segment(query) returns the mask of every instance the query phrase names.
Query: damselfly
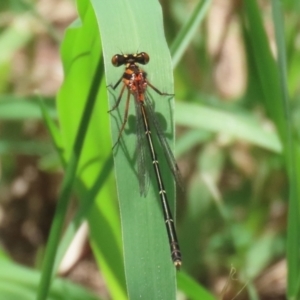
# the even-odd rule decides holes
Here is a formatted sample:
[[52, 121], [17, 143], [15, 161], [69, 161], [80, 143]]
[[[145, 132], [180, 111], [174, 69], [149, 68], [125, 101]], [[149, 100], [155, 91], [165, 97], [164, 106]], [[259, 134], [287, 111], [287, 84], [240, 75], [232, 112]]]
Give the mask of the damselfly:
[[147, 92], [147, 85], [151, 88], [158, 94], [164, 96], [174, 96], [173, 94], [163, 93], [155, 87], [148, 81], [146, 72], [139, 68], [138, 64], [146, 65], [149, 61], [149, 55], [144, 52], [134, 54], [117, 54], [112, 57], [112, 64], [117, 67], [125, 64], [125, 71], [115, 85], [109, 85], [114, 91], [122, 81], [123, 85], [115, 104], [110, 111], [110, 112], [118, 107], [126, 88], [127, 88], [127, 97], [123, 122], [121, 126], [117, 140], [114, 147], [117, 145], [127, 122], [131, 95], [133, 95], [136, 109], [137, 123], [138, 159], [138, 175], [140, 187], [140, 191], [142, 195], [146, 196], [147, 190], [147, 164], [145, 160], [147, 156], [144, 152], [145, 147], [143, 145], [147, 143], [152, 161], [156, 178], [166, 226], [171, 252], [171, 257], [177, 269], [181, 267], [181, 254], [177, 238], [176, 232], [163, 181], [157, 156], [152, 139], [149, 121], [154, 125], [156, 132], [169, 166], [177, 183], [182, 187], [181, 176], [173, 154], [169, 145], [161, 129], [161, 127], [155, 115], [152, 103]]

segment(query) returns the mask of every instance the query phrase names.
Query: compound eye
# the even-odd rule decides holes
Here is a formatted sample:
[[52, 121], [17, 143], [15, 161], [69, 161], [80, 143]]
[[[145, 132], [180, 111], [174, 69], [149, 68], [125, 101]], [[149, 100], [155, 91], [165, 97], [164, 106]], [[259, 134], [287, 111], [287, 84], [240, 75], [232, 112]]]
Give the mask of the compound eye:
[[144, 63], [147, 64], [148, 63], [150, 59], [149, 55], [145, 52], [142, 52], [142, 55], [144, 59]]
[[117, 54], [113, 56], [111, 60], [112, 64], [116, 67], [117, 67], [124, 64], [125, 63], [125, 59], [124, 55]]
[[145, 52], [142, 52], [138, 54], [137, 57], [137, 62], [144, 65], [148, 63], [150, 59], [149, 55]]

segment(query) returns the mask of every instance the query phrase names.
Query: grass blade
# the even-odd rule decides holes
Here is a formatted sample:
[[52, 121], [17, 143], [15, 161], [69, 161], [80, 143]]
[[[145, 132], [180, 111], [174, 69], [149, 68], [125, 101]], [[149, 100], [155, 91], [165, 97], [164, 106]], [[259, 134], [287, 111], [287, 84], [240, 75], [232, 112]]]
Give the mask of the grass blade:
[[188, 299], [197, 300], [212, 300], [216, 298], [201, 286], [191, 277], [185, 273], [181, 272], [177, 274], [178, 284], [178, 288], [185, 293], [186, 296], [188, 296]]
[[88, 126], [90, 117], [92, 113], [98, 91], [99, 83], [103, 74], [103, 62], [100, 58], [99, 61], [98, 66], [95, 72], [94, 79], [91, 85], [89, 93], [76, 138], [73, 151], [70, 157], [66, 170], [58, 200], [58, 203], [52, 225], [44, 259], [42, 276], [38, 290], [37, 299], [46, 299], [49, 290], [55, 257], [63, 225], [64, 219], [66, 214], [69, 201], [78, 166], [84, 139]]
[[205, 15], [206, 14], [211, 3], [211, 0], [203, 0], [199, 1], [192, 14], [186, 23], [178, 34], [176, 38], [173, 42], [170, 48], [171, 53], [172, 57], [173, 66], [174, 70], [190, 43], [194, 35]]
[[[94, 203], [87, 216], [90, 230], [90, 240], [94, 255], [111, 293], [113, 299], [125, 299], [126, 288], [124, 276], [119, 214], [115, 201], [111, 183], [112, 179], [105, 165], [109, 162], [111, 151], [109, 139], [108, 104], [105, 100], [107, 96], [107, 90], [104, 81], [93, 76], [102, 54], [100, 35], [94, 11], [89, 1], [78, 1], [78, 9], [81, 21], [76, 21], [68, 31], [64, 40], [61, 51], [64, 65], [65, 79], [58, 96], [57, 101], [63, 145], [65, 150], [64, 155], [67, 162], [69, 163], [73, 145], [87, 100], [92, 82], [96, 84], [98, 90], [96, 102], [89, 120], [89, 125], [84, 137], [84, 145], [77, 171], [78, 180], [76, 184], [82, 207], [88, 205], [87, 201]], [[106, 170], [106, 184], [101, 186], [100, 190], [95, 191], [99, 186], [99, 179], [103, 170]], [[93, 199], [88, 198], [96, 193], [97, 197]]]
[[281, 140], [285, 140], [285, 135], [286, 133], [284, 116], [282, 112], [282, 107], [280, 99], [280, 89], [278, 79], [278, 71], [269, 46], [269, 42], [263, 26], [259, 8], [256, 0], [250, 0], [248, 1], [244, 1], [244, 6], [247, 19], [246, 20], [248, 33], [250, 38], [250, 49], [247, 51], [251, 52], [254, 58], [255, 66], [258, 76], [258, 80], [263, 92], [265, 108], [268, 114], [274, 122], [275, 124]]
[[[178, 103], [177, 105], [178, 111], [176, 114], [176, 123], [183, 126], [200, 129], [205, 129], [214, 132], [220, 132], [243, 140], [272, 151], [279, 153], [281, 152], [282, 148], [281, 144], [277, 136], [274, 132], [263, 130], [261, 125], [254, 119], [252, 115], [240, 115], [227, 112], [194, 104]], [[189, 117], [193, 114], [199, 116], [202, 118], [191, 119], [193, 118]]]
[[[176, 278], [174, 267], [170, 258], [170, 252], [162, 213], [154, 181], [151, 185], [146, 198], [140, 197], [135, 165], [136, 137], [127, 127], [121, 141], [121, 146], [117, 148], [114, 157], [115, 168], [122, 226], [125, 271], [129, 299], [135, 299], [141, 297], [145, 299], [174, 299]], [[144, 68], [147, 72], [149, 81], [159, 89], [169, 93], [173, 93], [173, 83], [171, 57], [164, 37], [161, 7], [157, 1], [150, 1], [142, 2], [138, 0], [118, 0], [105, 2], [93, 0], [92, 3], [100, 29], [107, 80], [107, 84], [114, 84], [121, 76], [125, 69], [112, 67], [111, 58], [115, 53], [134, 53], [138, 50], [147, 52], [150, 56], [150, 63]], [[155, 111], [162, 113], [167, 123], [168, 135], [173, 143], [174, 126], [172, 117], [173, 103], [167, 99], [159, 98], [155, 103]], [[122, 100], [118, 111], [111, 114], [112, 144], [116, 141], [124, 111], [124, 104]], [[174, 184], [171, 179], [165, 183], [170, 199], [174, 198]], [[108, 92], [110, 99], [110, 107], [114, 106], [115, 100], [113, 93]], [[163, 170], [168, 170], [167, 162], [160, 165]], [[133, 102], [129, 114], [135, 115]], [[174, 212], [174, 201], [171, 206]], [[163, 157], [159, 151], [158, 156]]]
[[[2, 258], [0, 261], [1, 268], [0, 269], [0, 294], [2, 299], [16, 299], [29, 300], [33, 299], [36, 292], [40, 276], [39, 272], [13, 263], [9, 261], [4, 261]], [[70, 299], [75, 300], [83, 299], [88, 300], [95, 300], [99, 298], [94, 295], [86, 290], [74, 284], [62, 279], [58, 279], [54, 281], [53, 285], [49, 291], [48, 300]]]
[[298, 181], [299, 177], [299, 157], [300, 149], [295, 140], [294, 141], [292, 118], [291, 114], [290, 101], [288, 93], [286, 51], [284, 29], [284, 25], [281, 8], [281, 2], [277, 0], [272, 0], [272, 9], [278, 55], [279, 79], [281, 91], [281, 99], [284, 110], [287, 131], [285, 145], [286, 163], [289, 180], [289, 202], [287, 236], [287, 253], [288, 275], [288, 280], [287, 295], [289, 299], [295, 299], [299, 297], [300, 262], [299, 257], [300, 233], [299, 198], [300, 194]]

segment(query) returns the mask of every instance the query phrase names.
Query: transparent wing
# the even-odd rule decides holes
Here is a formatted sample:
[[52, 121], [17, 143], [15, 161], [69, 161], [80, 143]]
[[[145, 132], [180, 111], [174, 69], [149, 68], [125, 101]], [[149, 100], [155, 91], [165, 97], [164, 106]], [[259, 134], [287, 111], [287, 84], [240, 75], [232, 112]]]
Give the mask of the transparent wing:
[[137, 145], [136, 149], [137, 153], [138, 177], [140, 190], [140, 194], [145, 197], [147, 195], [149, 188], [150, 181], [149, 176], [149, 172], [147, 158], [147, 152], [148, 154], [147, 147], [147, 143], [146, 138], [141, 112], [140, 103], [138, 100], [136, 95], [134, 95], [136, 114], [136, 125]]
[[148, 95], [145, 95], [145, 100], [147, 107], [147, 111], [149, 114], [151, 121], [155, 128], [161, 145], [167, 161], [170, 169], [178, 186], [183, 190], [184, 190], [182, 177], [179, 169], [172, 151], [167, 141], [155, 114], [153, 106], [152, 101], [150, 100]]

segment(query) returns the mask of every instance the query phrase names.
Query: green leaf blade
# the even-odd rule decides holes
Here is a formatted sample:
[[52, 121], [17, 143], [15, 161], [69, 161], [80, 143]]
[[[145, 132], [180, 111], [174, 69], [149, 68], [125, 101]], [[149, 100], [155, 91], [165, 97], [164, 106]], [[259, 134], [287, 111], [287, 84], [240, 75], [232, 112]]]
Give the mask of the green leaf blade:
[[[128, 124], [123, 134], [120, 145], [115, 149], [114, 158], [123, 236], [125, 271], [129, 299], [143, 298], [148, 299], [175, 299], [176, 287], [175, 269], [170, 257], [170, 250], [155, 180], [153, 170], [149, 170], [151, 177], [149, 192], [145, 198], [140, 196], [135, 162], [136, 140], [135, 133], [128, 133]], [[172, 67], [170, 54], [168, 49], [163, 31], [162, 13], [159, 3], [155, 1], [140, 2], [136, 1], [112, 1], [105, 3], [101, 1], [92, 1], [100, 29], [107, 80], [107, 85], [116, 83], [124, 72], [124, 68], [115, 68], [111, 63], [111, 57], [117, 53], [132, 53], [144, 51], [150, 55], [150, 61], [148, 65], [142, 68], [148, 73], [148, 80], [159, 89], [164, 92], [173, 93]], [[173, 134], [174, 126], [170, 121], [172, 117], [173, 104], [170, 100], [153, 94], [155, 101], [155, 111], [163, 114], [167, 122], [168, 137]], [[125, 99], [122, 100], [118, 109], [111, 114], [112, 138], [112, 146], [117, 139], [123, 118]], [[166, 162], [160, 162], [166, 187], [171, 207], [174, 208], [174, 184], [171, 179], [167, 180], [169, 172]], [[110, 108], [114, 105], [120, 89], [116, 89], [115, 93], [108, 91], [110, 99]], [[133, 99], [131, 99], [130, 115], [135, 115]], [[162, 152], [158, 151], [159, 159], [163, 160]]]

